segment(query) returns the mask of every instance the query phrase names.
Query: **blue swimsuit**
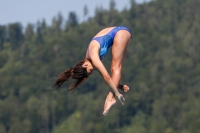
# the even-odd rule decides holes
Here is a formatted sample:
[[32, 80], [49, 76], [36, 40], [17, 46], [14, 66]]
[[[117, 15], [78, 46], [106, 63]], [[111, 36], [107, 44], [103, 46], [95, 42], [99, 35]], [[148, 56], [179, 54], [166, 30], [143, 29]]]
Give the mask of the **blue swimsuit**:
[[[109, 47], [113, 45], [114, 38], [116, 34], [119, 30], [126, 30], [131, 33], [130, 29], [126, 28], [128, 27], [122, 26], [118, 26], [114, 28], [110, 31], [110, 32], [103, 36], [96, 37], [91, 40], [92, 42], [92, 40], [96, 40], [100, 45], [100, 50], [99, 55], [100, 53], [100, 59], [103, 59], [107, 52], [109, 48]], [[90, 58], [90, 53], [89, 55], [90, 50], [89, 52], [89, 46], [88, 48], [88, 58]]]

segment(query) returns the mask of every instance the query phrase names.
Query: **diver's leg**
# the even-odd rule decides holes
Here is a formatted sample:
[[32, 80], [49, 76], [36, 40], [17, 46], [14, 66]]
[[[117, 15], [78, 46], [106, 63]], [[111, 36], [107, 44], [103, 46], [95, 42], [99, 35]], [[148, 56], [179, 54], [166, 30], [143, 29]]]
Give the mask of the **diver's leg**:
[[[127, 33], [122, 33], [128, 31], [120, 31], [120, 34], [117, 33], [115, 38], [114, 41], [112, 48], [112, 56], [111, 71], [112, 75], [111, 77], [113, 81], [118, 88], [120, 80], [121, 79], [122, 71], [122, 63], [124, 59], [126, 53], [128, 42], [129, 44], [130, 38], [130, 33], [128, 36]], [[110, 90], [105, 101], [104, 110], [103, 114], [106, 115], [110, 109], [116, 102], [114, 93]]]

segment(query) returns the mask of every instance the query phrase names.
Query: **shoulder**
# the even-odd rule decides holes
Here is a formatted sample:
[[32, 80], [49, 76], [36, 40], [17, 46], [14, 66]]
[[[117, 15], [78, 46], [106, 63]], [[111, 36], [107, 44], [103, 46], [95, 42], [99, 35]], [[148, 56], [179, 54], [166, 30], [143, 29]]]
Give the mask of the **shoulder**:
[[95, 48], [100, 48], [100, 46], [97, 40], [92, 40], [89, 45], [90, 50], [94, 49]]

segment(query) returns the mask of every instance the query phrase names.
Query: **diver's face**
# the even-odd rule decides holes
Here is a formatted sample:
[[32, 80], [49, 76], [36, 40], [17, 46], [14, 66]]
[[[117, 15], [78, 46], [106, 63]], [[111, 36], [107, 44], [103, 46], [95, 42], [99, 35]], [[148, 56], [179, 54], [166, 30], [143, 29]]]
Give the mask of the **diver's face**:
[[88, 75], [92, 74], [93, 68], [93, 67], [94, 66], [90, 65], [86, 68]]
[[88, 75], [92, 74], [92, 72], [94, 68], [92, 64], [88, 61], [87, 61], [82, 65], [85, 69], [86, 68]]

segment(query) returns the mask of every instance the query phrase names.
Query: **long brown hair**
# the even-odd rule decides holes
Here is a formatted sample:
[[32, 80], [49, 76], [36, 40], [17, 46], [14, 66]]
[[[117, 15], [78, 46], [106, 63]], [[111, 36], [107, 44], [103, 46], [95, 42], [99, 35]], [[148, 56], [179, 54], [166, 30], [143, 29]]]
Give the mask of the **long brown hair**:
[[61, 73], [56, 81], [53, 85], [53, 87], [57, 88], [58, 89], [65, 81], [69, 81], [70, 77], [74, 79], [75, 81], [69, 88], [68, 90], [70, 91], [72, 90], [74, 91], [88, 76], [86, 68], [83, 67], [82, 65], [83, 65], [85, 61], [83, 60], [82, 60], [78, 62], [74, 68], [72, 67]]

